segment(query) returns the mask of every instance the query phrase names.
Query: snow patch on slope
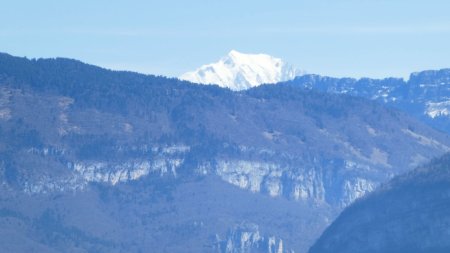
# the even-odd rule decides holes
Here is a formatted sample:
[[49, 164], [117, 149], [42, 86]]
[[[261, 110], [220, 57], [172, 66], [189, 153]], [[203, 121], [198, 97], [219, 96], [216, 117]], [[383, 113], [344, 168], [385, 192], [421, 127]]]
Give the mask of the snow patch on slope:
[[443, 144], [436, 140], [419, 134], [412, 131], [408, 129], [402, 129], [403, 132], [415, 138], [421, 145], [428, 146], [433, 148], [440, 149], [446, 152], [450, 151], [450, 147], [446, 146], [448, 145]]
[[428, 102], [426, 105], [426, 109], [425, 113], [430, 117], [432, 118], [441, 117], [450, 117], [450, 100], [446, 101], [438, 102]]
[[8, 89], [4, 88], [0, 89], [0, 120], [5, 120], [5, 121], [9, 120], [12, 116], [11, 115], [11, 110], [8, 106], [10, 103], [10, 99], [12, 95], [12, 91]]

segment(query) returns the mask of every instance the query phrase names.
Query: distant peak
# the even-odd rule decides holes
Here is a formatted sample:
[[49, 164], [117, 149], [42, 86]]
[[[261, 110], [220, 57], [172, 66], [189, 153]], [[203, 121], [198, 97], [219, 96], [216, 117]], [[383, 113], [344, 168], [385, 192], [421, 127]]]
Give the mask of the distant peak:
[[228, 54], [228, 56], [232, 57], [233, 56], [238, 56], [242, 54], [242, 53], [239, 52], [235, 50], [231, 50]]
[[256, 59], [254, 60], [261, 59], [270, 59], [279, 61], [283, 61], [281, 59], [271, 56], [267, 54], [259, 53], [242, 53], [238, 51], [234, 50], [231, 50], [228, 54], [227, 56], [234, 59]]
[[248, 54], [239, 52], [236, 50], [231, 50], [225, 57], [215, 63], [204, 65], [194, 71], [183, 74], [180, 79], [203, 84], [216, 84], [222, 87], [226, 87], [235, 90], [243, 90], [258, 86], [262, 84], [272, 84], [293, 79], [298, 75], [305, 74], [297, 69], [279, 59], [266, 54]]

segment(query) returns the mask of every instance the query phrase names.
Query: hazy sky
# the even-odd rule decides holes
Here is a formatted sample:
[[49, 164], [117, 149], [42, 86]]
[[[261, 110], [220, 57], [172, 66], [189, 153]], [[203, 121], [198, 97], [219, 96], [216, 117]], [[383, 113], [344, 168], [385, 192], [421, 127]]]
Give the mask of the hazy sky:
[[59, 56], [79, 59], [85, 62], [115, 69], [124, 69], [147, 73], [175, 76], [204, 64], [216, 61], [233, 49], [247, 53], [267, 53], [278, 57], [308, 72], [335, 76], [372, 77], [395, 76], [408, 76], [410, 72], [427, 69], [450, 68], [450, 0], [295, 0], [291, 1], [259, 0], [226, 0], [216, 1], [178, 0], [143, 1], [83, 0], [72, 1], [66, 0], [12, 1], [0, 0], [0, 51], [30, 58]]

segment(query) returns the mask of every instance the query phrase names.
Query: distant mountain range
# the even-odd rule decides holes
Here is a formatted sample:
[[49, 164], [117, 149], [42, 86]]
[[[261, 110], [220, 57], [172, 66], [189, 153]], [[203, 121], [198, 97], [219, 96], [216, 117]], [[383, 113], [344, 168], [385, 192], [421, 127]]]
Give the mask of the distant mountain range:
[[229, 54], [215, 63], [205, 65], [192, 72], [188, 72], [180, 76], [180, 79], [202, 84], [216, 84], [222, 87], [228, 88], [235, 91], [244, 90], [264, 84], [272, 84], [293, 79], [297, 76], [304, 74], [304, 72], [299, 70], [277, 58], [264, 54], [244, 54], [232, 49]]
[[244, 90], [264, 84], [273, 84], [285, 81], [289, 84], [297, 85], [304, 88], [330, 93], [345, 94], [362, 97], [378, 101], [387, 105], [404, 111], [442, 131], [450, 133], [450, 69], [434, 70], [413, 73], [407, 81], [400, 78], [373, 79], [369, 78], [356, 79], [352, 78], [336, 78], [305, 73], [285, 63], [280, 59], [263, 54], [245, 54], [232, 50], [228, 55], [216, 63], [205, 65], [195, 71], [184, 74], [179, 78], [196, 83], [205, 84], [214, 84], [234, 90]]
[[414, 73], [410, 77], [408, 81], [396, 78], [374, 79], [365, 78], [361, 79], [345, 78], [335, 78], [316, 75], [304, 75], [286, 83], [299, 86], [304, 88], [323, 92], [339, 94], [346, 94], [354, 96], [362, 97], [380, 102], [390, 107], [399, 109], [436, 128], [448, 133], [450, 133], [450, 69], [443, 69], [441, 70], [432, 70]]
[[331, 94], [307, 89], [295, 82], [261, 86], [238, 92], [209, 85], [199, 85], [179, 80], [104, 69], [69, 59], [29, 59], [0, 54], [0, 206], [0, 251], [13, 252], [149, 252], [243, 252], [248, 251], [277, 252], [305, 252], [343, 208], [388, 180], [450, 150], [450, 137], [397, 110], [388, 108], [375, 101], [342, 94]]
[[445, 156], [402, 176], [397, 177], [374, 192], [347, 208], [325, 232], [312, 248], [309, 253], [351, 253], [355, 252], [366, 253], [384, 252], [389, 253], [401, 253], [405, 252], [418, 253], [432, 252], [437, 253], [450, 252], [449, 232], [450, 224], [450, 154]]

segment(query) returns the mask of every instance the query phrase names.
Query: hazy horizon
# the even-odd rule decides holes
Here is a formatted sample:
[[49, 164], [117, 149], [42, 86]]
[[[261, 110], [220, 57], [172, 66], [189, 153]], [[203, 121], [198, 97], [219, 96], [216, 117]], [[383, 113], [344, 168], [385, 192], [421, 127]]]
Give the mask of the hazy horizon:
[[442, 0], [422, 1], [366, 1], [347, 0], [343, 1], [287, 1], [280, 3], [265, 1], [247, 1], [243, 3], [237, 1], [217, 2], [195, 1], [184, 2], [170, 1], [161, 2], [147, 1], [109, 2], [105, 1], [68, 3], [45, 1], [26, 3], [19, 1], [4, 3], [6, 11], [0, 18], [0, 50], [13, 55], [32, 58], [67, 57], [108, 68], [175, 77], [209, 63], [215, 62], [233, 49], [246, 53], [265, 53], [279, 58], [309, 73], [341, 77], [408, 77], [410, 73], [428, 69], [450, 68], [450, 52], [445, 48], [450, 42], [450, 17], [447, 13], [450, 3]]

